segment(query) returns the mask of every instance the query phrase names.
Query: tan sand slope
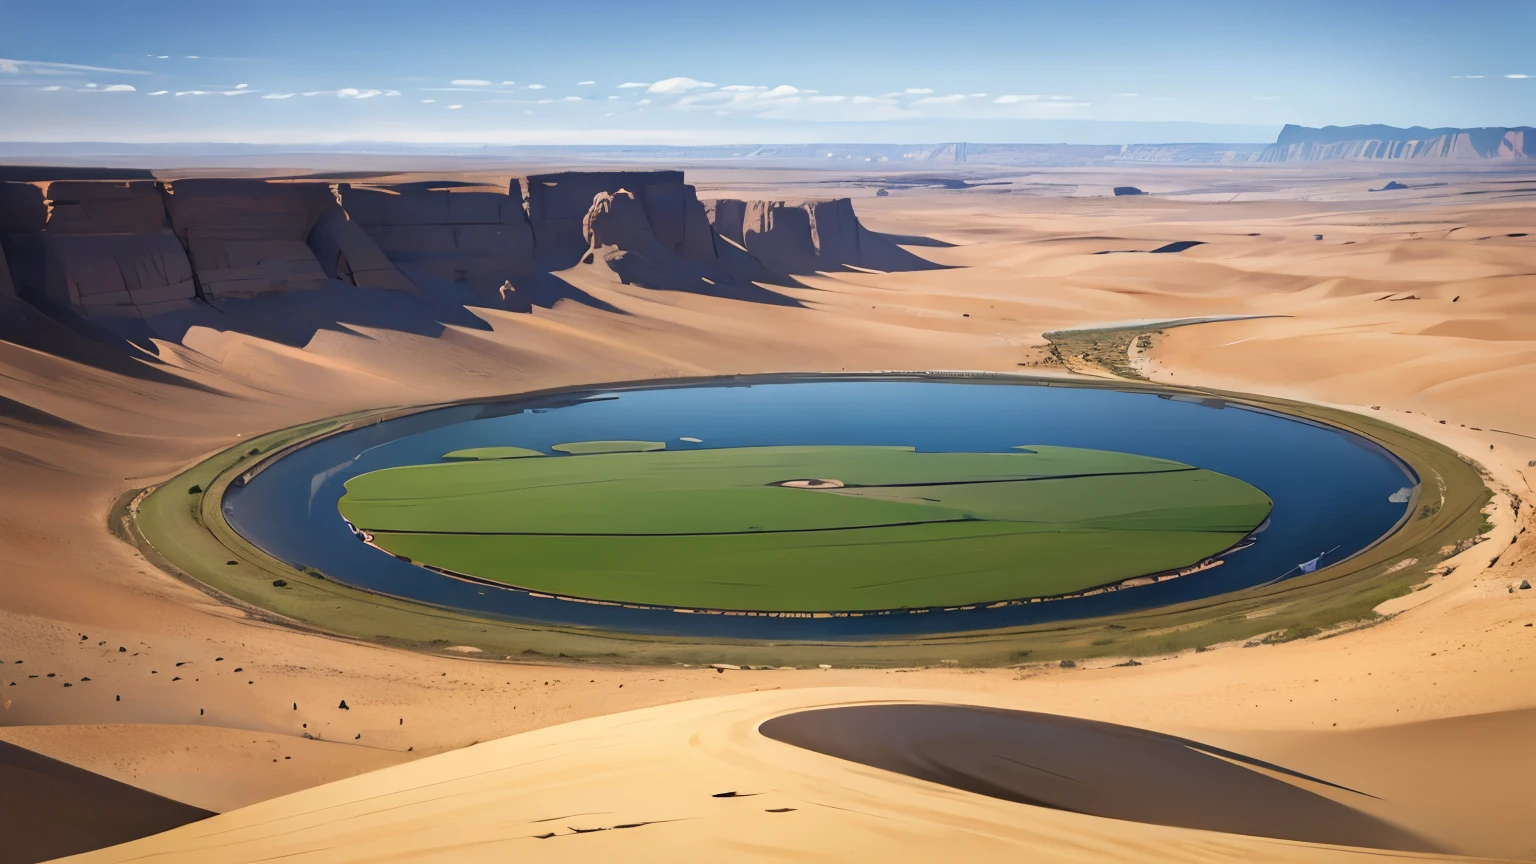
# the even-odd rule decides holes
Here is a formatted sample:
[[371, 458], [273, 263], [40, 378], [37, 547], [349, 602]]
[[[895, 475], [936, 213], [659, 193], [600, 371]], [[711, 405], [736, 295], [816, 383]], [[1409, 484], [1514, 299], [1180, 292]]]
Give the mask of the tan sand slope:
[[[1016, 804], [838, 760], [761, 736], [757, 725], [788, 710], [811, 706], [864, 704], [889, 698], [889, 690], [776, 691], [698, 701], [574, 723], [485, 744], [287, 796], [139, 842], [69, 860], [83, 863], [152, 859], [165, 862], [386, 861], [610, 860], [661, 861], [726, 857], [734, 861], [835, 860], [1007, 860], [1027, 848], [1056, 861], [1186, 861], [1196, 858], [1274, 861], [1425, 860], [1421, 857], [1150, 825]], [[1177, 786], [1180, 776], [1145, 778]], [[1324, 785], [1301, 780], [1314, 792], [1329, 791]], [[914, 690], [906, 699], [936, 695]]]

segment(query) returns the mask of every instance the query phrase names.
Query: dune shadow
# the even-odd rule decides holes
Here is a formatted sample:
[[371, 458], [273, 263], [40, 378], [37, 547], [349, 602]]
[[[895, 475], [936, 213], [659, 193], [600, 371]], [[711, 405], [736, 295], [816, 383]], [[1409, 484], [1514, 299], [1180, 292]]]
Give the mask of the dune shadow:
[[[1337, 800], [1372, 796], [1278, 766], [1184, 739], [1130, 727], [1057, 715], [956, 705], [898, 704], [838, 707], [797, 712], [768, 720], [759, 729], [768, 738], [835, 757], [986, 796], [1037, 806], [1121, 820], [1300, 841], [1408, 851], [1440, 851], [1421, 838]], [[1333, 798], [1314, 790], [1325, 787]]]
[[0, 864], [27, 864], [85, 852], [145, 837], [214, 815], [208, 811], [177, 802], [5, 742], [0, 742], [0, 842]]

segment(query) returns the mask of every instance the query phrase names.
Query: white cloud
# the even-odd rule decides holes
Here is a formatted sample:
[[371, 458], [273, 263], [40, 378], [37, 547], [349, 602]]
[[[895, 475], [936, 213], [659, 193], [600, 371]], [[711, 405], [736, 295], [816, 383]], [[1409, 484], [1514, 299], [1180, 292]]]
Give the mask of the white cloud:
[[122, 69], [53, 62], [0, 58], [0, 74], [67, 75], [82, 72], [100, 72], [117, 74], [146, 75], [151, 73], [143, 70]]
[[1454, 75], [1450, 77], [1453, 79], [1481, 79], [1486, 76], [1480, 75]]
[[795, 95], [801, 92], [796, 88], [789, 85], [779, 85], [761, 94], [764, 98], [775, 98]]
[[432, 99], [425, 99], [421, 100], [422, 104], [429, 104], [434, 103], [438, 100]]
[[235, 89], [231, 90], [221, 91], [223, 96], [238, 96], [258, 92], [247, 89]]
[[510, 80], [506, 80], [499, 83], [503, 86], [508, 86], [515, 85], [517, 82]]
[[542, 99], [536, 100], [534, 104], [551, 104], [557, 100], [545, 98], [547, 99]]
[[665, 95], [683, 93], [700, 88], [713, 88], [715, 84], [686, 77], [673, 77], [653, 83], [647, 89], [646, 93]]
[[447, 106], [447, 110], [459, 110], [463, 108], [463, 104], [455, 104]]
[[1504, 75], [1508, 79], [1528, 79], [1530, 76], [1527, 74], [1520, 74], [1510, 74]]
[[838, 95], [817, 95], [810, 97], [810, 102], [817, 103], [830, 104], [844, 101], [849, 97]]
[[971, 98], [987, 98], [989, 94], [985, 93], [973, 93], [968, 95]]
[[905, 95], [931, 95], [934, 91], [930, 88], [908, 88], [901, 92]]
[[963, 101], [966, 97], [962, 94], [955, 94], [947, 96], [930, 96], [917, 99], [911, 104], [916, 105], [947, 104], [951, 104]]
[[541, 90], [546, 89], [545, 85], [539, 84], [531, 84], [527, 85], [527, 89], [534, 90]]
[[643, 106], [652, 104], [652, 100], [647, 98], [639, 100], [637, 104]]
[[248, 89], [249, 85], [245, 83], [237, 84], [235, 89], [240, 90]]
[[148, 93], [147, 95], [152, 96], [158, 96], [165, 95], [170, 92], [166, 90], [160, 90]]
[[588, 81], [581, 81], [577, 82], [577, 86], [584, 86], [595, 85], [595, 81], [586, 80]]
[[1054, 101], [1068, 101], [1074, 99], [1075, 97], [1068, 95], [1052, 95], [1047, 98]]
[[174, 95], [178, 97], [191, 95], [192, 96], [196, 96], [207, 95], [208, 91], [194, 90], [190, 90], [186, 91], [177, 91]]
[[731, 92], [748, 92], [765, 90], [769, 89], [762, 85], [728, 85], [720, 88], [722, 91]]
[[261, 97], [267, 100], [285, 100], [291, 98], [297, 94], [294, 93], [270, 93]]
[[1114, 94], [1118, 98], [1135, 98], [1140, 96], [1140, 93], [1131, 92], [1126, 93], [1122, 93]]
[[315, 96], [322, 95], [323, 91], [308, 91], [301, 94], [306, 97], [311, 97]]
[[558, 101], [565, 102], [580, 102], [584, 101], [582, 97], [576, 96], [567, 96]]
[[651, 86], [649, 83], [631, 82], [626, 82], [619, 85], [619, 89], [624, 89], [643, 88]]
[[622, 97], [615, 95], [610, 95], [606, 98], [611, 101], [620, 99]]
[[191, 60], [195, 60], [200, 59], [199, 55], [185, 55], [185, 59]]
[[63, 89], [60, 85], [53, 85], [51, 86], [46, 86], [38, 89], [45, 92], [58, 91]]
[[482, 79], [455, 79], [450, 82], [453, 86], [460, 87], [480, 87], [491, 86], [493, 82]]

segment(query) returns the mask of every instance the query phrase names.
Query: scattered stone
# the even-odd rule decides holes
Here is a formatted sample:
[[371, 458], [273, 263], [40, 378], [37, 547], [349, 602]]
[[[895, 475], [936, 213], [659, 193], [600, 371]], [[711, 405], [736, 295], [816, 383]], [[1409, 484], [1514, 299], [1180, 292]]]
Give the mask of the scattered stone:
[[1531, 590], [1531, 585], [1529, 580], [1522, 580], [1519, 586], [1520, 590]]
[[203, 490], [200, 485], [192, 485], [188, 490], [188, 494], [192, 495], [201, 494]]
[[1076, 668], [1077, 664], [1074, 660], [1062, 660], [1059, 664], [1060, 668], [1069, 669]]
[[339, 710], [351, 710], [344, 699], [343, 699], [338, 706]]
[[279, 588], [285, 588], [287, 584], [286, 580], [282, 579], [277, 579], [272, 582], [272, 586]]

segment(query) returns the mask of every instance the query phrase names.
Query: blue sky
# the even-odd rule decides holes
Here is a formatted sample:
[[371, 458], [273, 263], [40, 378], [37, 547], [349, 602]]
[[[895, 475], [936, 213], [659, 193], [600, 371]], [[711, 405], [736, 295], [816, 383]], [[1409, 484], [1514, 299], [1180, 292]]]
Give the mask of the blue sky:
[[354, 141], [465, 144], [681, 144], [809, 142], [1054, 141], [1097, 143], [1270, 140], [1281, 124], [1526, 125], [1536, 123], [1536, 3], [1480, 5], [1412, 0], [1224, 0], [1056, 0], [1046, 3], [992, 0], [735, 0], [484, 2], [150, 0], [0, 0], [0, 141], [331, 143]]

